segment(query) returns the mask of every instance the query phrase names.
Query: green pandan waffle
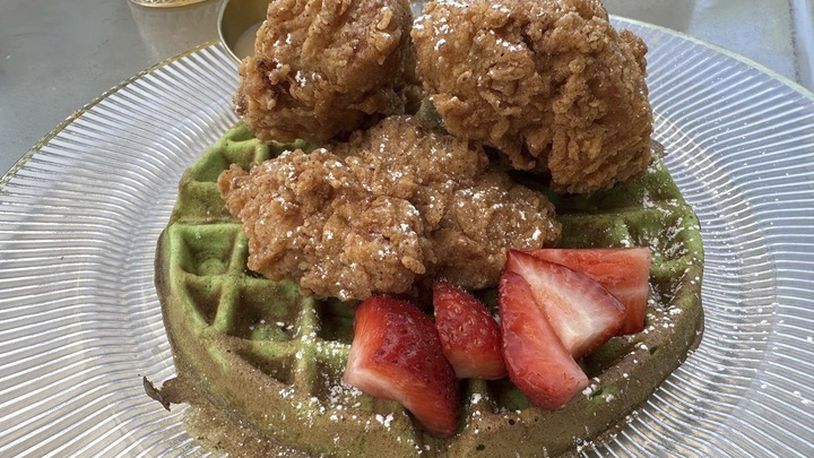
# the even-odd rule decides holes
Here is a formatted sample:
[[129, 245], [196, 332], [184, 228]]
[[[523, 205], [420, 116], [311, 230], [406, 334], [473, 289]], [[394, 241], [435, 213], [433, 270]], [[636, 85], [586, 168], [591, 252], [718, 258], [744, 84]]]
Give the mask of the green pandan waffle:
[[[301, 295], [295, 283], [269, 281], [246, 269], [247, 241], [238, 224], [225, 210], [216, 185], [217, 176], [233, 162], [243, 166], [269, 159], [287, 146], [261, 143], [245, 127], [237, 126], [208, 150], [182, 177], [178, 201], [157, 249], [156, 274], [167, 329], [179, 374], [210, 402], [256, 434], [312, 455], [389, 457], [402, 456], [538, 456], [562, 454], [612, 428], [648, 397], [679, 364], [701, 336], [702, 316], [700, 293], [703, 257], [698, 221], [658, 158], [642, 177], [625, 186], [585, 199], [551, 195], [563, 224], [562, 247], [600, 247], [651, 246], [654, 255], [646, 329], [637, 335], [614, 338], [582, 362], [593, 383], [560, 411], [546, 411], [531, 406], [523, 394], [507, 380], [491, 382], [472, 380], [463, 382], [464, 395], [459, 433], [447, 440], [437, 439], [424, 432], [398, 403], [373, 398], [340, 382], [352, 337], [353, 305], [336, 301], [321, 302]], [[487, 291], [482, 296], [493, 303], [494, 294]]]

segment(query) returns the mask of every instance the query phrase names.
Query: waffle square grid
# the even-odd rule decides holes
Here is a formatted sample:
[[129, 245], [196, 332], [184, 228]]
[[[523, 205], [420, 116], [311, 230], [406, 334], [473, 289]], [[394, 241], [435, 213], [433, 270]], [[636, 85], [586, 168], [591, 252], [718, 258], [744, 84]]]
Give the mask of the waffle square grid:
[[[703, 253], [697, 219], [680, 194], [658, 158], [644, 176], [625, 186], [587, 198], [551, 195], [564, 226], [561, 247], [650, 246], [654, 255], [646, 331], [632, 336], [615, 338], [582, 362], [593, 384], [561, 411], [550, 412], [535, 408], [509, 381], [464, 380], [461, 431], [449, 441], [426, 435], [397, 402], [375, 399], [340, 383], [351, 341], [354, 304], [337, 301], [317, 301], [301, 294], [295, 282], [267, 280], [245, 268], [249, 249], [239, 224], [225, 210], [216, 185], [218, 174], [234, 163], [244, 167], [264, 161], [286, 149], [307, 148], [305, 144], [286, 145], [260, 142], [239, 124], [208, 150], [182, 176], [176, 208], [160, 242], [157, 259], [158, 284], [167, 327], [179, 371], [195, 379], [212, 400], [261, 432], [286, 444], [315, 454], [388, 456], [447, 455], [488, 452], [491, 457], [510, 452], [499, 444], [512, 444], [512, 452], [559, 454], [617, 423], [684, 359], [686, 352], [700, 337], [700, 287]], [[495, 307], [494, 292], [484, 292], [485, 301]], [[646, 384], [647, 390], [631, 389]]]

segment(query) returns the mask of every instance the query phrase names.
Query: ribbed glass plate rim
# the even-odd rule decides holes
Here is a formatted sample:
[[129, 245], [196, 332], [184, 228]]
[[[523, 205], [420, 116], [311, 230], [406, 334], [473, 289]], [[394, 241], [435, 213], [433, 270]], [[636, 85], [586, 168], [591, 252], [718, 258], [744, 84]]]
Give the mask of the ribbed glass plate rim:
[[[765, 144], [770, 158], [782, 164], [778, 167], [787, 171], [798, 163], [783, 158], [791, 150], [809, 158], [814, 149], [810, 144], [814, 94], [786, 78], [742, 56], [675, 31], [616, 17], [616, 23], [672, 44], [667, 47], [689, 61], [687, 68], [675, 68], [676, 75], [663, 71], [656, 78], [665, 89], [654, 96], [654, 104], [669, 109], [672, 103], [682, 106], [677, 120], [656, 111], [657, 139], [676, 145], [676, 155], [668, 158], [668, 166], [688, 199], [705, 202], [705, 225], [715, 238], [709, 240], [708, 272], [723, 281], [722, 286], [705, 284], [705, 297], [716, 307], [706, 318], [713, 331], [706, 336], [700, 351], [695, 353], [630, 420], [631, 425], [605, 443], [583, 448], [583, 454], [603, 456], [627, 453], [646, 456], [654, 454], [814, 456], [814, 415], [809, 407], [814, 396], [814, 342], [811, 337], [814, 326], [814, 262], [814, 239], [803, 232], [814, 227], [814, 204], [799, 201], [814, 194], [809, 187], [788, 191], [776, 176], [764, 175], [749, 168], [747, 154], [757, 154]], [[704, 90], [707, 83], [718, 90], [723, 80], [749, 69], [737, 94], [744, 94], [746, 108], [739, 106], [744, 117], [755, 116], [746, 109], [756, 105], [769, 121], [759, 128], [769, 139], [737, 149], [730, 144], [720, 148], [744, 164], [728, 164], [726, 176], [709, 175], [720, 168], [719, 157], [708, 157], [702, 136], [714, 143], [715, 130], [692, 116], [718, 112], [735, 131], [739, 129], [726, 113], [717, 108], [683, 103], [690, 89], [701, 93], [698, 104], [715, 98]], [[74, 113], [37, 143], [0, 180], [0, 195], [19, 172], [27, 170], [25, 165], [72, 123], [127, 86], [202, 51], [225, 59], [225, 49], [209, 42], [161, 62], [124, 81]], [[668, 87], [669, 82], [689, 76], [693, 69], [703, 69], [709, 59], [686, 55], [680, 45], [690, 42], [739, 65], [724, 65], [685, 88]], [[767, 187], [788, 202], [790, 216], [772, 208], [730, 178], [739, 176], [743, 181], [768, 177]], [[174, 432], [175, 442], [163, 444], [160, 449], [178, 454], [201, 454], [200, 450]], [[757, 289], [745, 292], [742, 310], [737, 300], [725, 297], [734, 286], [726, 282], [729, 274]], [[129, 453], [154, 454], [163, 431], [152, 425], [151, 445], [128, 445]], [[814, 169], [809, 165], [790, 172], [798, 185], [814, 181]], [[792, 304], [777, 317], [778, 303], [772, 303], [779, 283]], [[787, 142], [776, 136], [790, 132], [805, 140], [783, 149]], [[104, 442], [104, 433], [79, 449], [89, 450]], [[749, 256], [754, 264], [731, 268], [742, 256]], [[781, 221], [777, 227], [762, 227], [768, 216]], [[157, 413], [150, 413], [155, 426], [169, 420]], [[758, 99], [766, 95], [781, 108], [773, 109]], [[801, 127], [793, 115], [802, 113], [810, 125]], [[801, 99], [786, 103], [780, 99], [793, 93]], [[734, 212], [729, 220], [714, 213], [719, 210]], [[697, 177], [706, 177], [715, 183], [709, 189]], [[0, 406], [11, 402], [0, 390]], [[783, 128], [778, 135], [772, 130], [773, 123]], [[0, 235], [13, 229], [0, 226]], [[789, 278], [778, 274], [778, 264]], [[668, 59], [661, 53], [653, 61]], [[791, 250], [787, 237], [797, 244]], [[771, 335], [783, 337], [772, 342]], [[749, 401], [740, 402], [748, 392]], [[175, 411], [170, 421], [178, 421]], [[0, 434], [0, 450], [5, 448]], [[745, 194], [748, 203], [739, 202]]]
[[150, 66], [115, 85], [75, 111], [69, 116], [41, 138], [41, 139], [25, 152], [0, 178], [0, 190], [24, 167], [27, 162], [49, 142], [79, 117], [106, 99], [131, 83], [156, 70], [164, 67], [202, 49], [220, 44], [218, 40], [213, 40], [193, 47]]

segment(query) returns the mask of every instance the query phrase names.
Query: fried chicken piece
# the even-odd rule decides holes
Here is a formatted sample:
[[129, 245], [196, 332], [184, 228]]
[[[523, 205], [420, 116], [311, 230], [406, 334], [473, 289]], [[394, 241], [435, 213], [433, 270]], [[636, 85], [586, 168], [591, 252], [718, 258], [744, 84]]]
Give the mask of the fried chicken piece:
[[629, 31], [616, 32], [609, 23], [607, 13], [598, 0], [472, 0], [467, 2], [441, 1], [428, 3], [412, 32], [418, 63], [417, 73], [449, 132], [462, 138], [478, 141], [503, 151], [516, 169], [549, 171], [555, 189], [578, 193], [590, 193], [630, 179], [645, 170], [651, 160], [649, 139], [652, 128], [652, 116], [645, 79], [645, 43]]
[[364, 190], [360, 182], [337, 156], [323, 148], [307, 154], [299, 150], [288, 152], [254, 167], [248, 172], [234, 165], [219, 177], [219, 186], [228, 210], [243, 222], [243, 228], [249, 240], [249, 268], [275, 280], [292, 277], [299, 281], [301, 287], [320, 296], [335, 296], [343, 299], [367, 297], [377, 291], [404, 292], [411, 287], [416, 276], [426, 272], [423, 261], [430, 242], [419, 235], [424, 233], [423, 222], [418, 211], [408, 201], [388, 196], [377, 196]]
[[336, 144], [332, 148], [344, 161], [374, 195], [390, 195], [413, 202], [431, 229], [437, 227], [446, 212], [448, 203], [457, 189], [471, 184], [476, 177], [483, 173], [489, 164], [488, 160], [482, 148], [474, 147], [451, 136], [424, 128], [416, 117], [400, 116], [387, 118], [369, 130], [356, 132], [348, 142]]
[[342, 132], [349, 132], [359, 127], [370, 115], [403, 113], [405, 103], [398, 91], [404, 82], [410, 52], [409, 33], [412, 17], [407, 0], [274, 0], [269, 4], [266, 20], [258, 31], [255, 46], [255, 55], [245, 58], [239, 68], [240, 84], [234, 99], [235, 110], [259, 138], [266, 140], [291, 141], [299, 137], [312, 142], [323, 142]]
[[457, 190], [453, 195], [439, 228], [432, 234], [431, 239], [436, 255], [440, 260], [436, 274], [456, 284], [476, 289], [494, 286], [502, 273], [506, 258], [506, 248], [529, 249], [539, 246], [554, 244], [559, 238], [560, 226], [553, 217], [553, 206], [544, 196], [512, 181], [504, 172], [488, 171], [471, 186]]
[[341, 143], [306, 154], [299, 150], [287, 153], [255, 166], [248, 172], [234, 165], [219, 176], [219, 188], [229, 212], [241, 220], [249, 241], [249, 268], [275, 280], [288, 277], [299, 281], [301, 287], [320, 297], [364, 299], [374, 294], [411, 292], [417, 280], [441, 274], [468, 288], [481, 288], [497, 284], [508, 248], [531, 249], [556, 242], [561, 228], [554, 218], [553, 206], [541, 195], [514, 183], [504, 173], [490, 170], [483, 150], [446, 134], [427, 130], [413, 117], [399, 116], [386, 119], [367, 131], [356, 132], [347, 143]]

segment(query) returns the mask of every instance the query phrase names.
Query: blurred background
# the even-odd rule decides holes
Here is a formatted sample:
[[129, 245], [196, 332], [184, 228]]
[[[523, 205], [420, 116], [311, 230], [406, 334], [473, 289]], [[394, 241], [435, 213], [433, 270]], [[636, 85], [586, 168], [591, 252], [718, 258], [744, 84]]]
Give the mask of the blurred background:
[[[205, 0], [191, 5], [174, 8], [154, 8], [139, 6], [128, 0], [0, 0], [0, 175], [4, 172], [43, 136], [61, 121], [83, 105], [114, 85], [153, 64], [199, 44], [217, 39], [217, 15], [223, 0]], [[814, 2], [810, 0], [604, 0], [610, 13], [660, 25], [692, 35], [744, 55], [810, 89], [814, 89]], [[149, 3], [166, 0], [141, 0]]]

